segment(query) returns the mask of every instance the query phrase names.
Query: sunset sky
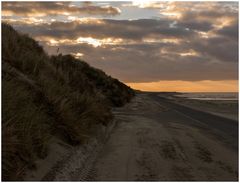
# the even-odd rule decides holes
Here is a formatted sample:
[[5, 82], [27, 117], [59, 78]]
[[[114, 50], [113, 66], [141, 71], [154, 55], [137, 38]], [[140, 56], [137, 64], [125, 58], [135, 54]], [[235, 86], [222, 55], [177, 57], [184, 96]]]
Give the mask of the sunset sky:
[[49, 54], [57, 54], [57, 48], [61, 54], [70, 54], [87, 62], [91, 65], [101, 69], [110, 75], [137, 89], [152, 91], [178, 91], [189, 92], [214, 91], [219, 92], [238, 91], [238, 2], [158, 2], [135, 1], [131, 2], [2, 2], [2, 20], [14, 26], [14, 28], [35, 38]]

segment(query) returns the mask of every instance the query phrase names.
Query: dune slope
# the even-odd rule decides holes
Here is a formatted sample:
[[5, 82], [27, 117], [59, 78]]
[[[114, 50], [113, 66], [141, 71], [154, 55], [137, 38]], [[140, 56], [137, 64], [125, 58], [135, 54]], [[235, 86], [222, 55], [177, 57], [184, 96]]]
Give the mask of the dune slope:
[[36, 168], [35, 161], [40, 158], [44, 159], [47, 155], [49, 150], [48, 145], [52, 138], [57, 138], [72, 146], [82, 144], [87, 140], [97, 134], [101, 126], [106, 126], [112, 121], [113, 117], [111, 110], [111, 106], [122, 106], [134, 96], [134, 91], [130, 88], [119, 81], [107, 75], [102, 71], [89, 66], [86, 62], [74, 58], [70, 55], [62, 55], [50, 56], [46, 54], [41, 46], [34, 40], [28, 36], [17, 32], [10, 25], [2, 24], [2, 161], [2, 170], [3, 180], [22, 180], [25, 170]]

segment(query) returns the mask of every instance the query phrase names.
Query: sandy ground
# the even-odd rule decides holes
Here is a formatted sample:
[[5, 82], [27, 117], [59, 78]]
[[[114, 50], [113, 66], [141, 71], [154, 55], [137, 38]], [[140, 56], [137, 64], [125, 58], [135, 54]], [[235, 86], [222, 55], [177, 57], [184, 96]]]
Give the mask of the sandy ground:
[[[221, 134], [217, 134], [209, 127], [202, 125], [199, 121], [168, 106], [161, 100], [156, 100], [148, 93], [143, 93], [137, 95], [130, 103], [123, 107], [114, 109], [115, 119], [112, 125], [102, 130], [105, 135], [105, 143], [98, 143], [103, 140], [96, 139], [83, 146], [73, 148], [63, 143], [62, 141], [55, 139], [50, 148], [50, 153], [46, 159], [37, 161], [38, 169], [29, 171], [26, 176], [25, 180], [72, 181], [137, 181], [148, 181], [152, 180], [163, 181], [198, 180], [205, 181], [212, 180], [219, 181], [221, 180], [230, 181], [238, 179], [238, 151], [228, 145]], [[100, 133], [99, 137], [104, 138]]]
[[204, 111], [220, 116], [221, 116], [238, 121], [238, 101], [209, 101], [191, 100], [181, 100], [180, 103], [185, 105], [191, 107]]
[[203, 180], [237, 180], [238, 174], [238, 153], [234, 150], [230, 148], [225, 144], [214, 134], [202, 127], [192, 126], [183, 123], [186, 120], [195, 120], [180, 113], [175, 112], [168, 109], [155, 101], [146, 94], [140, 94], [129, 104], [122, 108], [114, 111], [118, 124], [111, 135], [109, 139], [98, 156], [94, 164], [90, 175], [86, 180], [107, 181], [130, 181], [139, 180], [143, 181], [150, 180]]
[[[238, 121], [238, 100], [204, 100], [188, 99], [183, 97], [171, 96], [171, 99], [177, 103], [183, 105], [199, 110], [214, 114], [215, 115], [221, 116], [224, 117]], [[161, 96], [164, 96], [164, 94], [161, 94]]]
[[105, 127], [103, 126], [99, 129], [99, 133], [96, 138], [89, 139], [84, 145], [76, 146], [71, 146], [67, 144], [63, 141], [55, 137], [53, 137], [49, 143], [48, 156], [44, 159], [40, 159], [36, 161], [36, 169], [27, 169], [24, 179], [26, 181], [57, 181], [84, 180], [91, 175], [91, 169], [99, 153], [104, 146], [104, 144], [109, 137], [109, 136], [116, 125], [116, 120], [113, 120], [112, 123]]

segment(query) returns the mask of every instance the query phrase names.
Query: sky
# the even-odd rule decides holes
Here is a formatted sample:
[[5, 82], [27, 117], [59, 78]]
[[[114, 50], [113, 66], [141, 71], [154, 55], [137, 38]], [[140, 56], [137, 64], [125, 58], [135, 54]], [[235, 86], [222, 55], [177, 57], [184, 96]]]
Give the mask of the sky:
[[181, 2], [165, 1], [160, 1], [98, 2], [10, 2], [4, 1], [2, 5], [2, 21], [9, 23], [18, 31], [28, 34], [39, 42], [49, 55], [57, 54], [58, 47], [61, 54], [70, 54], [77, 58], [83, 60], [125, 83], [133, 88], [145, 91], [168, 91], [191, 92], [238, 92], [238, 2], [230, 2], [202, 1], [196, 2], [185, 1]]

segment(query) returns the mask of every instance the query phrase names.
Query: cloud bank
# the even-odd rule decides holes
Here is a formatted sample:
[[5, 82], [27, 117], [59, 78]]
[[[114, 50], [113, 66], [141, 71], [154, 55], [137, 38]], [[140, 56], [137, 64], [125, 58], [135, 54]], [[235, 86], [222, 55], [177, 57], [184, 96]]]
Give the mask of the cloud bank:
[[74, 14], [81, 15], [116, 15], [120, 13], [120, 9], [110, 6], [100, 6], [92, 5], [92, 3], [82, 2], [82, 6], [77, 6], [70, 3], [72, 2], [3, 2], [2, 5], [2, 10], [6, 17], [7, 16], [15, 15], [22, 16], [35, 16], [40, 17], [54, 15], [70, 15]]
[[[121, 8], [110, 6], [104, 7], [86, 3], [80, 6], [73, 5], [69, 3], [56, 2], [52, 3], [30, 3], [26, 6], [20, 3], [3, 3], [3, 13], [5, 21], [14, 25], [16, 29], [29, 34], [38, 40], [50, 54], [56, 54], [56, 51], [59, 47], [61, 53], [65, 54], [70, 53], [77, 57], [85, 60], [94, 66], [102, 69], [113, 76], [118, 78], [123, 81], [132, 83], [155, 82], [162, 80], [175, 80], [192, 81], [211, 80], [215, 81], [228, 80], [236, 80], [238, 77], [238, 5], [234, 3], [202, 2], [171, 2], [164, 3], [158, 2], [146, 4], [135, 4], [123, 3]], [[115, 19], [107, 17], [103, 18], [95, 17], [80, 17], [75, 14], [108, 15], [116, 15], [125, 10], [124, 7], [155, 9], [159, 9], [159, 17], [155, 17], [151, 19]], [[34, 17], [27, 17], [32, 14], [36, 14], [43, 12], [48, 15], [57, 15], [68, 12], [62, 20], [38, 18]], [[25, 16], [19, 19], [13, 17], [18, 15]]]

